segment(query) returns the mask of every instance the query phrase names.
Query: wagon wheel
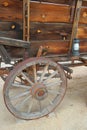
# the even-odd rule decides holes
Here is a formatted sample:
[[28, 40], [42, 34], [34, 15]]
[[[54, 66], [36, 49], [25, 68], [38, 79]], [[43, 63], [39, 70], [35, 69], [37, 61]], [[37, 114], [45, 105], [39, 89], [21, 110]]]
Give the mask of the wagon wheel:
[[[10, 73], [6, 80], [4, 87], [4, 99], [6, 106], [11, 113], [18, 118], [24, 119], [27, 120], [32, 119], [36, 119], [44, 116], [48, 114], [53, 111], [56, 107], [60, 103], [64, 96], [66, 91], [66, 77], [64, 72], [60, 65], [54, 62], [49, 59], [43, 58], [30, 58], [18, 64]], [[23, 80], [24, 78], [24, 82], [21, 82], [20, 76]]]

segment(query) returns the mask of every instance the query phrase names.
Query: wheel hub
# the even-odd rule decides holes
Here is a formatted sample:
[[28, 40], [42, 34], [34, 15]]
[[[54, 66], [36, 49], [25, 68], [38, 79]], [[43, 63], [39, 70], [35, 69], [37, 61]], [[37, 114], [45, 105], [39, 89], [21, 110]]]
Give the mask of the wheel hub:
[[44, 84], [40, 83], [35, 84], [32, 88], [31, 93], [34, 98], [38, 100], [42, 100], [46, 98], [48, 94], [46, 87], [45, 88]]

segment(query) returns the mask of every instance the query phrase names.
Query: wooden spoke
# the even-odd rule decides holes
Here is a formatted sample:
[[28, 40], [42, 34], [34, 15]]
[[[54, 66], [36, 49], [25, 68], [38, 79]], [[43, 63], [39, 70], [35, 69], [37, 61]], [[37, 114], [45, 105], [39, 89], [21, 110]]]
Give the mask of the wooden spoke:
[[25, 73], [21, 72], [21, 74], [31, 85], [35, 84], [29, 79], [30, 78], [26, 76]]
[[11, 100], [14, 100], [27, 95], [31, 92], [28, 91], [26, 91], [22, 93], [15, 96], [10, 97]]
[[47, 64], [44, 68], [44, 69], [40, 78], [39, 82], [42, 82], [45, 74], [46, 74], [49, 64]]
[[16, 108], [21, 109], [21, 107], [23, 107], [25, 103], [31, 99], [32, 95], [29, 96], [23, 100], [22, 101], [22, 102], [16, 105]]
[[22, 82], [15, 79], [16, 84], [17, 83], [18, 83]]
[[33, 106], [33, 99], [32, 99], [28, 106], [28, 113], [30, 113]]
[[31, 89], [31, 86], [21, 85], [23, 84], [12, 83], [12, 87], [21, 88], [27, 89]]
[[55, 82], [51, 82], [45, 83], [46, 87], [59, 86], [60, 85], [62, 81], [53, 81]]
[[45, 83], [50, 80], [51, 80], [51, 78], [55, 76], [57, 73], [58, 75], [58, 71], [57, 70], [55, 71], [45, 80], [44, 79], [44, 83]]
[[37, 82], [37, 76], [36, 65], [33, 65], [34, 76], [34, 80], [36, 84]]

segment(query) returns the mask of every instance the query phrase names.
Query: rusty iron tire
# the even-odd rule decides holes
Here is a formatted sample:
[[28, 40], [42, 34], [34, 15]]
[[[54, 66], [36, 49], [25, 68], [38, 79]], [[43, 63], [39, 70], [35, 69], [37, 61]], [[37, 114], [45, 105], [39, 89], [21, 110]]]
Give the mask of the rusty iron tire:
[[[60, 103], [64, 97], [66, 91], [67, 85], [67, 79], [64, 71], [60, 65], [51, 60], [46, 58], [39, 57], [37, 58], [30, 58], [18, 64], [9, 74], [6, 80], [3, 90], [4, 101], [7, 108], [15, 117], [25, 120], [28, 120], [37, 119], [47, 115], [53, 111]], [[19, 78], [20, 74], [24, 81], [25, 80], [27, 81], [25, 82], [21, 82]]]

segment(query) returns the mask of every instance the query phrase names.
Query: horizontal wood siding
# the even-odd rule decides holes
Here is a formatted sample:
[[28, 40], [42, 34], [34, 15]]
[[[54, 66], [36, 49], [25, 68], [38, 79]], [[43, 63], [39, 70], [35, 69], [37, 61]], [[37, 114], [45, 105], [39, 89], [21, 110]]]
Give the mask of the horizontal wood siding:
[[[35, 55], [39, 47], [42, 46], [46, 48], [47, 48], [47, 52], [51, 54], [67, 54], [68, 52], [70, 41], [59, 41], [56, 40], [52, 41], [39, 41], [35, 42], [37, 41], [32, 41], [31, 44], [31, 51], [33, 54], [34, 55]], [[80, 52], [87, 52], [87, 40], [85, 41], [81, 40], [80, 43]]]
[[[62, 39], [70, 40], [72, 28], [72, 24], [56, 23], [43, 23], [31, 22], [30, 27], [30, 40], [37, 40], [35, 41], [40, 40], [64, 40]], [[19, 22], [0, 22], [0, 36], [9, 37], [18, 39], [22, 39], [22, 33], [23, 31], [22, 22], [18, 23]], [[87, 26], [85, 25], [79, 25], [77, 36], [79, 38], [87, 38]]]
[[[70, 18], [71, 6], [67, 5], [59, 5], [51, 4], [43, 3], [43, 4], [36, 2], [31, 2], [31, 11], [30, 20], [34, 22], [38, 22], [36, 21], [41, 22], [70, 22]], [[15, 21], [13, 22], [18, 21], [16, 22], [21, 21], [22, 21], [22, 1], [15, 0], [9, 1], [11, 0], [6, 1], [8, 2], [8, 6], [4, 6], [4, 0], [1, 0], [0, 3], [0, 21]], [[87, 24], [87, 7], [83, 7], [85, 8], [82, 8], [81, 12], [80, 23], [84, 23]]]
[[[31, 50], [34, 54], [35, 56], [36, 52], [40, 46], [41, 45], [46, 47], [49, 53], [58, 54], [64, 54], [68, 53], [69, 45], [70, 42], [68, 41], [60, 41], [64, 39], [70, 40], [71, 33], [72, 29], [72, 22], [70, 21], [71, 17], [71, 9], [72, 0], [49, 0], [41, 0], [46, 3], [35, 2], [31, 2], [30, 7], [30, 34], [31, 46]], [[0, 0], [0, 36], [11, 37], [11, 38], [22, 39], [23, 26], [22, 23], [23, 23], [22, 18], [23, 18], [22, 13], [22, 9], [23, 9], [22, 5], [22, 1], [18, 0], [6, 0], [7, 3], [6, 4], [4, 0]], [[84, 5], [81, 10], [81, 14], [79, 24], [78, 32], [77, 34], [78, 38], [87, 38], [87, 6], [86, 4], [87, 2], [83, 2], [83, 6]], [[85, 41], [81, 41], [80, 44], [80, 52], [87, 52], [87, 42]], [[50, 4], [45, 2], [53, 2], [53, 5], [52, 3]]]
[[36, 21], [41, 22], [69, 22], [70, 16], [70, 7], [69, 6], [65, 6], [61, 5], [62, 6], [57, 5], [47, 4], [33, 3], [31, 3], [31, 18], [30, 16], [31, 20], [31, 21], [36, 22]]

